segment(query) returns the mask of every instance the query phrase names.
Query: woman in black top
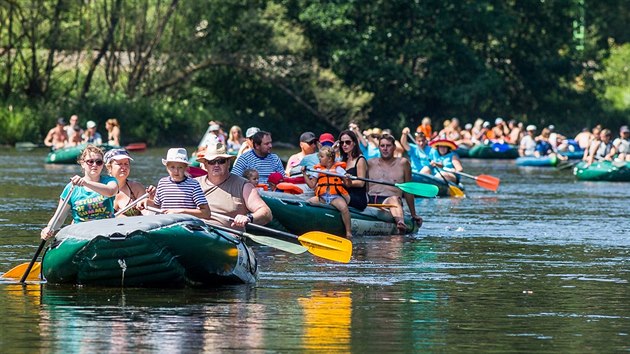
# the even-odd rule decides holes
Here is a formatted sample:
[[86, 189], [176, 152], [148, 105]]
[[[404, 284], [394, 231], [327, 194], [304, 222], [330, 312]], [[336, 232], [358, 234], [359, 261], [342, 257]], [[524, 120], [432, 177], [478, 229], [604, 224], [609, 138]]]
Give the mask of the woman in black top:
[[[342, 161], [346, 163], [346, 170], [348, 174], [362, 178], [368, 178], [368, 166], [367, 161], [361, 153], [357, 137], [353, 131], [349, 130], [345, 130], [340, 133], [338, 140], [339, 144], [339, 149]], [[368, 202], [367, 193], [367, 186], [365, 181], [357, 180], [350, 180], [347, 188], [350, 198], [349, 206], [363, 211], [367, 206]]]

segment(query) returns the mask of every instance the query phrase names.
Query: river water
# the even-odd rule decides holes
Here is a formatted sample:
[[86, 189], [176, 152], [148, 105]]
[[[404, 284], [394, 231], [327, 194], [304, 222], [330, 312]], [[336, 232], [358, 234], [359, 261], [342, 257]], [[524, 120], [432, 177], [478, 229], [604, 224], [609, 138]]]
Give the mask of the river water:
[[[354, 238], [354, 255], [350, 264], [337, 264], [305, 254], [293, 255], [254, 245], [260, 264], [260, 281], [254, 286], [236, 286], [213, 289], [138, 289], [98, 288], [31, 284], [23, 286], [7, 280], [0, 281], [0, 347], [3, 352], [234, 352], [454, 352], [563, 352], [596, 353], [630, 351], [630, 226], [630, 183], [577, 182], [569, 170], [516, 167], [513, 161], [464, 160], [466, 171], [472, 174], [489, 174], [502, 179], [498, 193], [483, 190], [471, 180], [465, 180], [467, 199], [416, 199], [426, 223], [416, 235]], [[0, 149], [0, 273], [30, 260], [39, 243], [38, 233], [54, 211], [62, 187], [79, 167], [44, 165], [44, 150], [25, 152]], [[167, 149], [156, 149], [134, 154], [132, 175], [145, 184], [154, 183], [166, 173], [160, 159]]]

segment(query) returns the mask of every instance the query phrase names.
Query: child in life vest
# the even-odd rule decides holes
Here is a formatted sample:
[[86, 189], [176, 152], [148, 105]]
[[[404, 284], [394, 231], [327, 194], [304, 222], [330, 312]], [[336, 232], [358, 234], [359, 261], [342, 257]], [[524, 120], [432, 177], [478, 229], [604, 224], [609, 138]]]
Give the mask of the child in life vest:
[[260, 184], [259, 181], [259, 174], [257, 170], [253, 168], [249, 168], [243, 171], [243, 177], [246, 179], [260, 191], [265, 191], [268, 189], [267, 185]]
[[[325, 146], [320, 149], [318, 154], [320, 162], [312, 168], [329, 174], [320, 173], [316, 176], [310, 176], [306, 174], [306, 168], [303, 169], [303, 174], [307, 185], [311, 188], [315, 190], [315, 196], [309, 199], [309, 202], [313, 203], [317, 202], [334, 206], [340, 213], [345, 227], [346, 237], [352, 238], [350, 214], [348, 208], [349, 196], [345, 187], [351, 181], [345, 175], [345, 162], [335, 162], [335, 151], [330, 147]], [[329, 175], [331, 173], [338, 176]]]

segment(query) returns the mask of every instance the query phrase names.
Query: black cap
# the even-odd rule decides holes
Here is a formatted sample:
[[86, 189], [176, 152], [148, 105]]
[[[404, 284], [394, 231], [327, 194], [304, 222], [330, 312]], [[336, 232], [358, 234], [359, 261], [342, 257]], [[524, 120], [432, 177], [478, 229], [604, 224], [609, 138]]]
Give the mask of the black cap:
[[64, 118], [61, 117], [57, 119], [57, 124], [62, 125], [66, 125], [66, 122]]
[[310, 132], [305, 132], [301, 134], [300, 138], [300, 142], [305, 142], [307, 143], [317, 139], [314, 133]]

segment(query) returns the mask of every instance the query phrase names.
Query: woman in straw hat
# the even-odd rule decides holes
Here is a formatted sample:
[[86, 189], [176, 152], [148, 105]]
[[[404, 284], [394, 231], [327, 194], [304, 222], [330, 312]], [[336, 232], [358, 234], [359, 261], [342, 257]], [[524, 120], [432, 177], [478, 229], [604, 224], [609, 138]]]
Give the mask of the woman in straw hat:
[[450, 181], [455, 183], [459, 183], [459, 175], [452, 172], [461, 172], [464, 170], [458, 155], [454, 152], [457, 148], [457, 144], [452, 141], [447, 139], [440, 139], [430, 142], [429, 145], [433, 148], [429, 155], [431, 162], [431, 168], [424, 167], [421, 172], [429, 174], [433, 174], [437, 177], [443, 178], [441, 176]]

